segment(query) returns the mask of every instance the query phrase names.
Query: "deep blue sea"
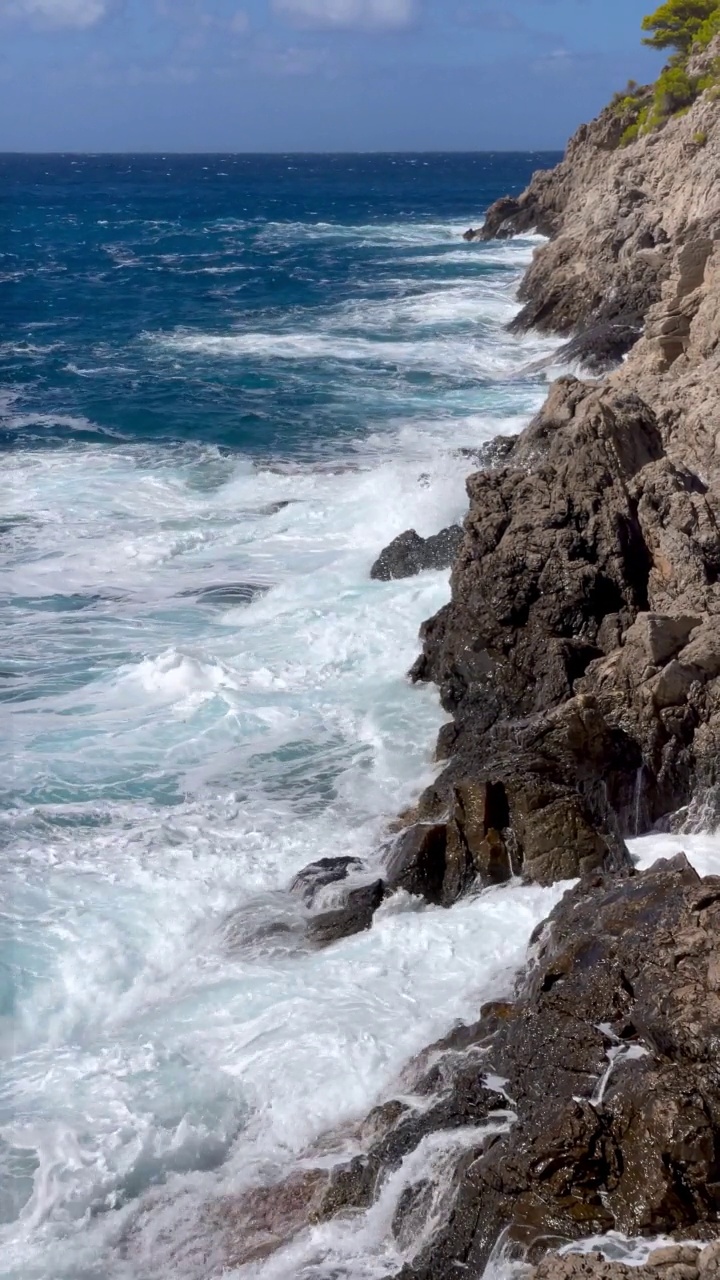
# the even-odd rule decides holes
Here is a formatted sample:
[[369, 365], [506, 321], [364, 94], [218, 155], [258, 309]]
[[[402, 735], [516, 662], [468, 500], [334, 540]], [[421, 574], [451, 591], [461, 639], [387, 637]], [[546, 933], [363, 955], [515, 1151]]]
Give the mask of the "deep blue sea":
[[[192, 1280], [224, 1274], [275, 1280], [376, 1280], [398, 1268], [443, 1211], [444, 1175], [468, 1134], [447, 1135], [421, 1154], [438, 1188], [416, 1242], [397, 1242], [390, 1231], [396, 1201], [419, 1170], [403, 1165], [369, 1214], [306, 1231], [269, 1258], [247, 1261], [232, 1211], [243, 1191], [354, 1149], [353, 1123], [393, 1089], [406, 1059], [508, 984], [532, 929], [560, 892], [525, 886], [492, 891], [446, 912], [401, 896], [384, 905], [371, 932], [314, 953], [297, 940], [298, 904], [286, 891], [294, 872], [316, 857], [354, 853], [376, 868], [389, 821], [433, 775], [433, 742], [443, 718], [435, 690], [407, 683], [420, 624], [449, 598], [447, 572], [386, 584], [370, 582], [369, 567], [384, 543], [411, 525], [426, 535], [462, 516], [473, 450], [497, 434], [518, 431], [545, 396], [546, 379], [529, 367], [554, 346], [546, 339], [508, 335], [518, 281], [537, 240], [467, 245], [460, 236], [499, 194], [518, 191], [553, 155], [0, 157], [0, 459], [1, 798], [0, 1275], [18, 1280]], [[261, 928], [283, 920], [287, 935]]]

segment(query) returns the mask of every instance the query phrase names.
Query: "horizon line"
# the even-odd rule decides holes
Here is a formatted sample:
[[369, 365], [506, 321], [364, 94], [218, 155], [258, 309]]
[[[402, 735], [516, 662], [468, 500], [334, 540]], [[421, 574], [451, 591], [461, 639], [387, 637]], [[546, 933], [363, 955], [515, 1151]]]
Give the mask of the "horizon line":
[[239, 150], [193, 150], [189, 151], [170, 149], [77, 150], [73, 149], [56, 150], [28, 149], [0, 149], [0, 158], [11, 156], [33, 156], [56, 157], [79, 156], [87, 157], [100, 156], [150, 156], [164, 158], [175, 156], [183, 157], [210, 156], [239, 157], [273, 156], [280, 157], [357, 156], [376, 156], [507, 155], [555, 154], [564, 150], [561, 146], [553, 147], [503, 148], [476, 150], [446, 148], [420, 149], [380, 149], [376, 148], [345, 150]]

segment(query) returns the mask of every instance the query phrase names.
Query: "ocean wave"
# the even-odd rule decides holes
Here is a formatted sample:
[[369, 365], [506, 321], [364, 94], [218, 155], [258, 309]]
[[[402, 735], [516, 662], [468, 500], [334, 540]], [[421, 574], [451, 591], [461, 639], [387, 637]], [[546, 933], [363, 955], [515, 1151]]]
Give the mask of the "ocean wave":
[[360, 247], [391, 244], [395, 247], [410, 246], [420, 247], [432, 244], [447, 244], [460, 240], [469, 226], [481, 224], [483, 218], [476, 216], [461, 223], [421, 222], [417, 221], [372, 223], [355, 225], [325, 222], [310, 223], [304, 222], [269, 222], [261, 232], [259, 238], [263, 243], [286, 244], [317, 240], [338, 241], [352, 241]]
[[171, 336], [149, 335], [151, 341], [168, 350], [194, 357], [207, 357], [230, 360], [244, 358], [267, 360], [275, 359], [300, 362], [317, 362], [398, 366], [466, 376], [496, 378], [513, 374], [518, 369], [517, 347], [513, 351], [511, 342], [493, 347], [485, 343], [441, 338], [407, 341], [374, 339], [313, 332], [298, 331], [290, 333], [266, 332], [225, 335], [179, 333]]

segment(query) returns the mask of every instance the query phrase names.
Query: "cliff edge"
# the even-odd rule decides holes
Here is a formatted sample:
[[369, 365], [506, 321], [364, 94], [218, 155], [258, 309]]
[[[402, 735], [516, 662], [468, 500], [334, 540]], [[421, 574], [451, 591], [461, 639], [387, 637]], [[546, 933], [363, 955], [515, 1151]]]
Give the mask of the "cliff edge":
[[[394, 1280], [449, 1280], [459, 1274], [480, 1277], [502, 1241], [514, 1256], [537, 1263], [536, 1280], [628, 1280], [628, 1269], [596, 1256], [540, 1259], [563, 1244], [611, 1231], [695, 1242], [654, 1253], [639, 1273], [647, 1280], [699, 1280], [718, 1271], [718, 1247], [696, 1247], [720, 1232], [720, 877], [699, 878], [683, 856], [638, 874], [624, 840], [657, 828], [709, 827], [720, 819], [720, 95], [702, 87], [702, 70], [720, 58], [720, 35], [689, 65], [698, 88], [692, 103], [643, 135], [627, 118], [649, 89], [578, 130], [557, 170], [536, 175], [521, 197], [498, 201], [479, 234], [486, 239], [537, 230], [548, 237], [524, 277], [517, 328], [535, 326], [569, 336], [568, 355], [611, 369], [601, 380], [564, 376], [552, 386], [544, 408], [516, 440], [490, 452], [487, 466], [467, 479], [469, 510], [462, 531], [452, 530], [451, 601], [424, 625], [413, 680], [435, 682], [450, 718], [437, 743], [443, 769], [391, 845], [376, 900], [400, 888], [447, 907], [468, 891], [520, 877], [542, 883], [578, 878], [541, 930], [512, 999], [480, 1009], [475, 1025], [457, 1028], [406, 1069], [401, 1097], [378, 1108], [358, 1131], [358, 1154], [349, 1163], [306, 1167], [295, 1178], [223, 1207], [233, 1265], [267, 1255], [311, 1224], [369, 1209], [404, 1169], [389, 1231], [406, 1262]], [[387, 549], [387, 574], [407, 570], [405, 543]], [[441, 1173], [426, 1157], [431, 1149], [443, 1153]], [[315, 874], [346, 874], [318, 863]], [[372, 906], [357, 927], [370, 927]], [[427, 549], [411, 545], [419, 564]]]

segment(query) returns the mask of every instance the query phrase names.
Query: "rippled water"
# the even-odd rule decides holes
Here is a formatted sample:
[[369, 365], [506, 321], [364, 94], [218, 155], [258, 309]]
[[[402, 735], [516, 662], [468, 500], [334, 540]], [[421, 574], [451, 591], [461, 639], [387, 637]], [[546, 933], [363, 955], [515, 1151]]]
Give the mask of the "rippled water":
[[[252, 940], [259, 926], [287, 913], [290, 877], [314, 857], [352, 853], [375, 860], [388, 822], [432, 775], [432, 745], [442, 718], [435, 691], [407, 684], [420, 622], [448, 599], [447, 573], [380, 585], [367, 572], [380, 547], [411, 524], [426, 535], [462, 515], [469, 450], [521, 426], [545, 395], [545, 380], [524, 370], [553, 344], [506, 334], [518, 280], [535, 242], [464, 246], [459, 235], [501, 191], [520, 188], [544, 157], [5, 158], [2, 267], [13, 325], [1, 350], [3, 495], [0, 523], [0, 695], [4, 722], [0, 828], [3, 856], [0, 1142], [0, 1274], [20, 1280], [139, 1280], [220, 1275], [223, 1253], [205, 1206], [291, 1169], [320, 1135], [366, 1113], [389, 1090], [407, 1058], [509, 984], [533, 929], [562, 891], [520, 887], [489, 892], [446, 912], [400, 898], [383, 907], [372, 931], [317, 954]], [[393, 1191], [365, 1221], [329, 1225], [259, 1269], [269, 1276], [380, 1277], [398, 1258], [387, 1232]]]

